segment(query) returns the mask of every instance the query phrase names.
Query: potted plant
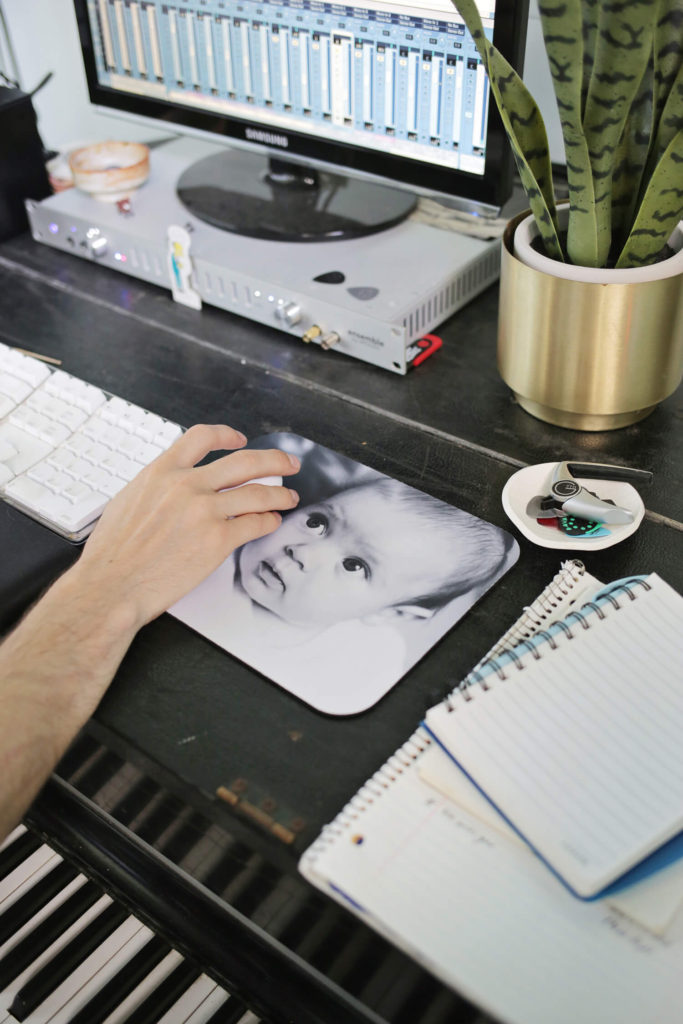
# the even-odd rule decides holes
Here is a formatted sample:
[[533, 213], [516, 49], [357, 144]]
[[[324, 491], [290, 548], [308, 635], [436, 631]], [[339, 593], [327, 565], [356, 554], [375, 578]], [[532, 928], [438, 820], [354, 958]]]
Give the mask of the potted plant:
[[509, 139], [531, 212], [512, 221], [505, 232], [502, 255], [498, 358], [501, 374], [526, 410], [550, 422], [579, 429], [609, 429], [637, 421], [677, 388], [683, 373], [683, 211], [683, 0], [543, 0], [540, 6], [543, 34], [563, 130], [569, 198], [565, 207], [556, 206], [545, 127], [537, 106], [519, 76], [486, 37], [475, 0], [453, 0], [476, 43]]

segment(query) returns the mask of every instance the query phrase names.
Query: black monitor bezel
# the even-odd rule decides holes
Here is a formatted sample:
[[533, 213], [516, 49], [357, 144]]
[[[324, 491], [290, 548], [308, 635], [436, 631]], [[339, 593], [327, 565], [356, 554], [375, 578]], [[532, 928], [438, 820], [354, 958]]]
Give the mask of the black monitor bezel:
[[[499, 208], [509, 196], [512, 188], [513, 158], [503, 125], [495, 103], [490, 102], [485, 169], [483, 175], [445, 168], [376, 150], [277, 127], [277, 134], [286, 136], [289, 144], [286, 150], [272, 150], [279, 158], [310, 161], [337, 171], [359, 172], [427, 194], [438, 194], [482, 206]], [[98, 82], [94, 48], [87, 8], [87, 0], [73, 0], [90, 101], [96, 106], [139, 116], [180, 129], [187, 128], [209, 134], [228, 143], [232, 140], [251, 148], [264, 149], [261, 144], [255, 146], [246, 135], [246, 128], [262, 130], [268, 126], [262, 121], [250, 121], [241, 117], [207, 112], [194, 108], [111, 89]], [[497, 0], [493, 43], [514, 68], [522, 71], [528, 12], [528, 0]]]

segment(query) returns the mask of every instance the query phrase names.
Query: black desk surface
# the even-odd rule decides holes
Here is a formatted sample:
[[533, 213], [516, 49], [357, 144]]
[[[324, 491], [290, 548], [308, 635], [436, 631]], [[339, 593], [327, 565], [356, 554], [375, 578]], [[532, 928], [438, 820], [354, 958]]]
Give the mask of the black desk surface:
[[[507, 528], [500, 497], [506, 478], [523, 465], [563, 459], [616, 463], [653, 470], [654, 482], [643, 494], [648, 512], [639, 532], [618, 546], [585, 557], [588, 570], [602, 580], [654, 570], [683, 591], [683, 456], [681, 452], [683, 387], [640, 424], [607, 434], [576, 433], [542, 424], [519, 409], [495, 370], [497, 287], [490, 288], [440, 329], [445, 347], [406, 378], [290, 339], [283, 334], [207, 306], [199, 313], [174, 304], [168, 292], [37, 244], [24, 235], [0, 246], [0, 341], [61, 359], [64, 370], [186, 426], [198, 421], [229, 422], [251, 437], [281, 429], [301, 434]], [[537, 548], [520, 537], [521, 557], [516, 566], [373, 710], [346, 720], [318, 714], [166, 615], [141, 631], [87, 731], [118, 754], [143, 767], [210, 820], [254, 844], [297, 884], [295, 866], [298, 855], [373, 771], [412, 732], [425, 708], [442, 697], [548, 582], [567, 553]], [[74, 548], [0, 503], [3, 615], [7, 623], [74, 557]], [[274, 799], [285, 819], [299, 819], [297, 841], [287, 847], [237, 815], [213, 794], [240, 777], [260, 796]]]

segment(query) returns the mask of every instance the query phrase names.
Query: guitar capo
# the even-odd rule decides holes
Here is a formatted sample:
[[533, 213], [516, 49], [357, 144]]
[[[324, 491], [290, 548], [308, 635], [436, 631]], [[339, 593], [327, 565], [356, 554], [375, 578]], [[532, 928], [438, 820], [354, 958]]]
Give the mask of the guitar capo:
[[532, 498], [526, 513], [534, 518], [563, 518], [571, 516], [590, 521], [597, 521], [607, 524], [631, 524], [635, 518], [634, 513], [608, 500], [604, 500], [578, 482], [576, 477], [619, 481], [645, 484], [652, 482], [653, 474], [649, 471], [626, 468], [620, 466], [562, 461], [557, 464], [552, 474], [549, 495]]

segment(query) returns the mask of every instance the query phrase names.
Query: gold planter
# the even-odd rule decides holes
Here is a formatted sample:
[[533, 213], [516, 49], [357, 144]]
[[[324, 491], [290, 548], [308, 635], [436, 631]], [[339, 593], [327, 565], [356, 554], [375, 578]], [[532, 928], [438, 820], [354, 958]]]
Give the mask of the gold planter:
[[503, 238], [498, 339], [499, 372], [525, 410], [537, 418], [564, 427], [594, 431], [620, 428], [644, 418], [677, 387], [683, 376], [683, 275], [630, 283], [599, 284], [561, 278], [529, 267], [513, 255], [513, 232], [528, 210], [509, 223]]

